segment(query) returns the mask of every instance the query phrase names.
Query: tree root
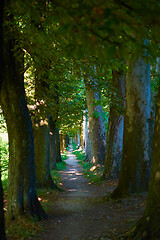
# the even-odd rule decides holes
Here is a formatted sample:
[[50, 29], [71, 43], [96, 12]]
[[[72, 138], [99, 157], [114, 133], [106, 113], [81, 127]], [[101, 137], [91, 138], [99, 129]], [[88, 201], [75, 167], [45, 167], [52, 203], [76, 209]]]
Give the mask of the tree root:
[[38, 217], [38, 219], [46, 219], [50, 218], [48, 216], [42, 207], [39, 201], [38, 200], [37, 196], [33, 197], [32, 197], [29, 208], [29, 212], [32, 217], [35, 218], [33, 217]]

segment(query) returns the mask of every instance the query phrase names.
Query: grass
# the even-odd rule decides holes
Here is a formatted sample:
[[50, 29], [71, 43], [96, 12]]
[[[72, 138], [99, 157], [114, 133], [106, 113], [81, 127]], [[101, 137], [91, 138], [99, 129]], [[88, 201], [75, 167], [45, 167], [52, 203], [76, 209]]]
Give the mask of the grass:
[[61, 155], [62, 161], [63, 161], [67, 159], [68, 159], [67, 152], [65, 152]]
[[82, 150], [74, 150], [73, 153], [77, 158], [79, 163], [82, 167], [83, 168], [83, 172], [84, 176], [85, 176], [89, 179], [91, 183], [95, 183], [100, 184], [104, 181], [101, 178], [103, 173], [104, 167], [100, 165], [96, 166], [96, 167], [94, 170], [93, 164], [89, 162], [86, 162], [85, 159], [86, 157]]

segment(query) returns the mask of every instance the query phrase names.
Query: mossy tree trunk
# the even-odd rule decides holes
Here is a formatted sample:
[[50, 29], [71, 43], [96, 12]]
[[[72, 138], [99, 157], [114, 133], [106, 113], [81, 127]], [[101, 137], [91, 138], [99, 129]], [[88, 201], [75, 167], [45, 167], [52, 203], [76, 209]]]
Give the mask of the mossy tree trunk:
[[62, 160], [60, 150], [60, 141], [59, 128], [56, 128], [55, 131], [55, 136], [56, 150], [56, 160], [57, 164], [58, 162], [62, 162]]
[[104, 120], [101, 115], [103, 111], [101, 106], [100, 105], [96, 106], [94, 104], [96, 100], [100, 100], [100, 93], [96, 92], [92, 88], [92, 86], [85, 81], [85, 88], [87, 105], [89, 118], [89, 125], [91, 141], [92, 151], [92, 161], [93, 165], [104, 164], [106, 145], [105, 127], [105, 123]]
[[119, 182], [118, 186], [115, 190], [112, 195], [114, 197], [121, 197], [129, 193], [139, 192], [147, 190], [150, 172], [149, 146], [148, 147], [149, 139], [149, 127], [148, 120], [150, 117], [150, 66], [144, 62], [141, 58], [136, 59], [135, 60], [131, 54], [129, 61], [127, 63], [128, 68], [126, 78], [126, 104], [124, 122], [123, 154]]
[[110, 107], [109, 118], [107, 134], [106, 145], [106, 151], [105, 162], [104, 167], [103, 178], [115, 178], [119, 177], [119, 175], [121, 164], [122, 155], [123, 143], [123, 133], [124, 123], [123, 110], [125, 98], [125, 77], [123, 72], [121, 72], [113, 71], [113, 92]]
[[[13, 50], [16, 45], [14, 39], [5, 39], [3, 47], [4, 51], [3, 58], [4, 63], [3, 68], [3, 79], [1, 87], [0, 98], [0, 102], [7, 125], [9, 140], [9, 161], [8, 188], [8, 208], [7, 212], [8, 220], [16, 218], [20, 215], [24, 213], [41, 218], [47, 217], [38, 200], [36, 190], [35, 160], [34, 153], [34, 142], [31, 118], [30, 117], [29, 112], [25, 98], [24, 88], [23, 83], [23, 76], [20, 72], [23, 66], [23, 54], [21, 50], [16, 49], [16, 55], [14, 55]], [[18, 56], [18, 59], [15, 57]]]
[[37, 187], [49, 187], [54, 188], [55, 186], [54, 182], [52, 180], [50, 172], [50, 142], [49, 129], [48, 122], [44, 120], [43, 122], [42, 119], [39, 125], [37, 123], [34, 127], [34, 134], [35, 154], [35, 159], [36, 171]]
[[[37, 187], [44, 187], [57, 188], [53, 181], [51, 177], [50, 168], [50, 141], [49, 126], [49, 122], [48, 118], [49, 118], [48, 110], [48, 106], [46, 98], [46, 94], [49, 94], [49, 86], [47, 82], [45, 80], [46, 75], [47, 75], [45, 71], [43, 75], [39, 77], [38, 67], [37, 66], [35, 77], [35, 104], [37, 108], [35, 110], [35, 115], [33, 119], [34, 136], [35, 152], [36, 177], [37, 179]], [[38, 66], [38, 63], [35, 62], [35, 65]], [[46, 66], [46, 71], [48, 71], [48, 69]]]

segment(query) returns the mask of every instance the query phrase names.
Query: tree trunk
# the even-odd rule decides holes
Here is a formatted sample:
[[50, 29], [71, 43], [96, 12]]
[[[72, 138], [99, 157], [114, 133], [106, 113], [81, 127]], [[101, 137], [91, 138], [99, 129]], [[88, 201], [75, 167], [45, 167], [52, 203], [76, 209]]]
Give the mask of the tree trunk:
[[[1, 93], [1, 86], [3, 74], [2, 75], [3, 67], [3, 30], [2, 26], [3, 22], [4, 8], [4, 1], [2, 0], [0, 3], [0, 14], [1, 18], [0, 25], [0, 57], [1, 55], [0, 62], [0, 95]], [[4, 211], [3, 208], [3, 190], [1, 178], [1, 170], [0, 172], [0, 236], [1, 240], [6, 240], [5, 227]]]
[[79, 149], [81, 142], [80, 133], [79, 129], [76, 135], [76, 145], [78, 146], [78, 150]]
[[56, 160], [57, 164], [58, 162], [62, 162], [62, 160], [60, 150], [60, 141], [59, 128], [56, 128], [55, 132], [55, 136], [56, 148]]
[[89, 128], [89, 121], [88, 123], [88, 140], [87, 141], [88, 145], [87, 143], [86, 154], [86, 161], [91, 162], [92, 162], [93, 155], [92, 151], [91, 138]]
[[91, 86], [85, 83], [86, 97], [88, 111], [89, 117], [89, 122], [90, 134], [91, 138], [92, 152], [93, 156], [92, 157], [92, 161], [93, 165], [102, 164], [104, 163], [105, 155], [105, 147], [106, 149], [105, 143], [106, 139], [105, 138], [105, 123], [101, 115], [102, 111], [103, 111], [101, 106], [95, 106], [93, 105], [95, 100], [100, 100], [100, 95], [99, 93], [95, 93]]
[[89, 128], [89, 123], [87, 115], [86, 117], [86, 112], [85, 110], [85, 114], [83, 118], [83, 148], [86, 156], [85, 161], [91, 162], [92, 160], [92, 151], [91, 142]]
[[36, 173], [37, 183], [37, 187], [48, 187], [55, 188], [56, 186], [52, 180], [50, 172], [50, 147], [49, 130], [48, 123], [45, 121], [41, 121], [41, 122], [39, 126], [37, 125], [34, 126], [34, 135], [35, 153], [35, 157]]
[[88, 139], [88, 119], [86, 115], [86, 111], [85, 110], [83, 117], [83, 150], [85, 153], [86, 155], [87, 153]]
[[[44, 77], [43, 79], [41, 75], [39, 78], [39, 70], [37, 67], [36, 71], [35, 80], [35, 100], [37, 109], [35, 109], [35, 115], [33, 120], [34, 128], [34, 133], [35, 155], [36, 172], [37, 182], [37, 187], [43, 187], [58, 188], [57, 187], [54, 183], [51, 177], [50, 170], [50, 136], [49, 132], [48, 115], [49, 115], [47, 111], [48, 107], [45, 94], [48, 93], [49, 89], [49, 85], [47, 83], [44, 79], [46, 77], [44, 73]], [[35, 65], [39, 65], [37, 64], [35, 63]], [[47, 71], [47, 66], [46, 69]]]
[[149, 126], [148, 121], [150, 113], [150, 66], [144, 63], [144, 61], [139, 57], [137, 61], [133, 60], [132, 55], [127, 65], [128, 69], [126, 77], [126, 108], [124, 122], [124, 134], [123, 149], [122, 164], [120, 174], [119, 182], [118, 186], [113, 193], [113, 197], [121, 197], [129, 193], [139, 192], [147, 190], [150, 172], [150, 166], [148, 146], [149, 140]]
[[3, 209], [3, 190], [1, 178], [1, 171], [0, 173], [0, 239], [2, 240], [6, 240], [5, 227], [4, 210]]
[[159, 240], [160, 234], [160, 223], [159, 225], [160, 217], [160, 166], [159, 162], [160, 156], [160, 130], [159, 132], [160, 126], [160, 86], [159, 84], [159, 88], [156, 105], [155, 120], [154, 136], [153, 140], [152, 159], [151, 175], [150, 177], [148, 193], [146, 205], [146, 207], [142, 218], [138, 221], [137, 225], [133, 239], [138, 240], [142, 240], [140, 239], [146, 240], [150, 239], [151, 240]]
[[60, 133], [60, 150], [63, 154], [64, 150], [63, 139], [63, 135], [64, 134]]
[[83, 123], [80, 128], [80, 146], [82, 150], [83, 148]]
[[22, 83], [23, 75], [19, 72], [23, 69], [19, 69], [19, 67], [23, 62], [19, 62], [22, 55], [23, 57], [21, 50], [19, 53], [19, 61], [14, 57], [13, 51], [15, 44], [14, 40], [10, 39], [5, 39], [4, 48], [4, 52], [3, 79], [1, 89], [0, 97], [0, 101], [6, 121], [7, 125], [9, 140], [9, 163], [8, 186], [8, 209], [7, 213], [8, 219], [12, 219], [16, 218], [21, 214], [25, 212], [33, 216], [37, 216], [41, 218], [47, 217], [38, 200], [36, 190], [35, 162], [34, 153], [34, 143], [32, 125], [31, 120], [27, 106], [25, 98], [23, 82]]
[[52, 117], [50, 117], [49, 120], [49, 127], [50, 143], [50, 167], [51, 169], [55, 169], [56, 167], [56, 142], [55, 140], [56, 136], [55, 137], [56, 133], [56, 129], [55, 122], [54, 122]]
[[[113, 92], [110, 107], [109, 119], [108, 126], [106, 144], [106, 151], [105, 162], [104, 167], [103, 178], [115, 178], [119, 177], [122, 156], [123, 140], [123, 139], [124, 118], [122, 114], [123, 109], [121, 110], [122, 107], [124, 107], [125, 95], [125, 78], [123, 73], [121, 72], [114, 71], [113, 74]], [[115, 96], [116, 94], [116, 98], [115, 100]]]
[[66, 133], [64, 140], [65, 144], [65, 149], [67, 149], [69, 145], [69, 137]]

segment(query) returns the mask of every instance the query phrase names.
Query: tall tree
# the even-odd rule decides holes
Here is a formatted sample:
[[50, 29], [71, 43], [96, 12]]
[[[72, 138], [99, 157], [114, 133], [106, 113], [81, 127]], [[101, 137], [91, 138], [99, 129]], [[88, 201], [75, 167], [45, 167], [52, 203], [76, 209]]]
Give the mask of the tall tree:
[[55, 136], [56, 150], [56, 162], [62, 162], [62, 160], [60, 152], [60, 139], [59, 128], [56, 128], [55, 131]]
[[56, 149], [56, 125], [54, 120], [53, 122], [53, 119], [50, 115], [49, 120], [49, 126], [50, 142], [50, 167], [51, 169], [55, 169], [56, 167], [57, 154]]
[[[8, 219], [12, 219], [17, 218], [21, 214], [27, 213], [33, 216], [37, 216], [41, 218], [47, 217], [38, 200], [36, 190], [35, 162], [34, 153], [34, 143], [32, 125], [31, 120], [27, 106], [25, 98], [22, 69], [23, 69], [23, 53], [17, 45], [15, 39], [5, 24], [4, 28], [4, 32], [8, 34], [5, 38], [3, 46], [3, 68], [1, 90], [0, 99], [0, 103], [2, 107], [4, 116], [6, 120], [8, 132], [9, 140], [9, 165], [8, 188], [8, 212], [7, 210]], [[6, 12], [5, 17], [5, 23], [13, 20], [11, 15]], [[6, 10], [10, 1], [5, 1]]]
[[122, 162], [119, 181], [118, 186], [113, 193], [113, 196], [123, 196], [128, 193], [146, 191], [148, 187], [148, 183], [150, 174], [150, 162], [148, 149], [149, 137], [149, 127], [148, 120], [150, 116], [150, 65], [145, 63], [140, 57], [135, 57], [132, 53], [127, 62], [126, 88], [126, 103], [124, 121], [124, 130], [123, 151]]
[[105, 125], [104, 120], [101, 115], [103, 110], [102, 111], [102, 106], [99, 105], [97, 106], [94, 105], [96, 100], [100, 100], [100, 93], [96, 92], [96, 88], [95, 90], [90, 83], [85, 80], [85, 88], [87, 105], [89, 117], [89, 124], [91, 140], [92, 152], [92, 161], [93, 165], [102, 164], [104, 163], [105, 155]]
[[109, 117], [109, 118], [106, 143], [106, 153], [104, 167], [103, 178], [116, 177], [120, 176], [119, 175], [121, 164], [122, 155], [123, 143], [123, 133], [124, 123], [123, 110], [125, 99], [125, 79], [124, 72], [122, 71], [116, 71], [114, 70], [112, 74], [112, 79], [113, 85], [111, 91], [112, 91], [111, 95], [111, 99]]
[[159, 226], [160, 213], [160, 165], [159, 161], [160, 157], [160, 147], [159, 149], [160, 141], [160, 130], [159, 132], [160, 126], [160, 85], [159, 87], [156, 105], [155, 123], [154, 134], [153, 146], [152, 155], [152, 162], [151, 173], [147, 198], [146, 207], [142, 218], [138, 221], [137, 225], [133, 239], [138, 240], [142, 240], [140, 239], [146, 240], [150, 239], [151, 240], [158, 240], [160, 235], [160, 224]]
[[35, 83], [35, 106], [36, 104], [35, 115], [33, 121], [34, 134], [35, 154], [36, 174], [37, 182], [37, 186], [42, 187], [55, 187], [55, 185], [53, 181], [52, 180], [50, 172], [50, 143], [49, 126], [49, 122], [47, 110], [46, 96], [45, 93], [49, 94], [49, 89], [48, 85], [45, 80], [46, 72], [41, 76], [40, 77], [39, 72], [38, 63], [35, 63], [36, 68]]
[[[3, 24], [4, 6], [4, 1], [2, 0], [0, 3], [0, 14], [1, 18], [0, 25], [0, 57], [1, 55], [0, 60], [0, 95], [1, 93], [1, 86], [2, 80], [3, 74], [2, 76], [3, 66], [3, 28], [2, 24]], [[0, 235], [2, 240], [6, 240], [5, 227], [4, 211], [3, 206], [3, 190], [1, 178], [1, 170], [0, 172]]]

